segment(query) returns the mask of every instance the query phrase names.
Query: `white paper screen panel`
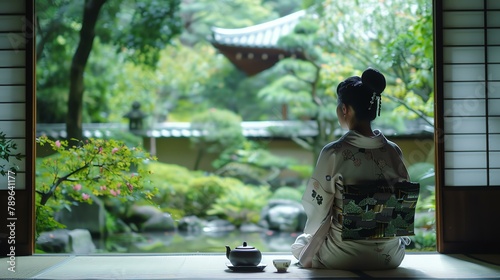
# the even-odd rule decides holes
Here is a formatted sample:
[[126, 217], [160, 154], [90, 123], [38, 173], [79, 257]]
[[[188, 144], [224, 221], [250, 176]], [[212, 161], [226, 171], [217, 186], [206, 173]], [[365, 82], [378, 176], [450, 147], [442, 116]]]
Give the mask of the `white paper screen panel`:
[[445, 186], [500, 186], [500, 7], [500, 1], [490, 1], [444, 0], [443, 5], [443, 81], [443, 115]]
[[445, 152], [445, 168], [451, 167], [455, 169], [457, 168], [470, 169], [484, 169], [488, 166], [486, 165], [487, 157], [486, 153], [482, 152], [456, 152], [452, 153], [450, 152]]
[[[443, 2], [443, 9], [448, 10], [452, 9], [453, 10], [480, 10], [484, 9], [484, 1], [480, 1], [478, 0], [474, 1], [470, 0], [448, 0]], [[490, 10], [496, 9], [500, 9], [500, 1], [496, 0], [488, 0], [486, 1], [486, 5]]]
[[483, 81], [485, 78], [485, 64], [449, 64], [444, 66], [444, 77], [445, 81]]
[[449, 169], [445, 168], [445, 182], [446, 186], [458, 187], [463, 186], [486, 186], [488, 182], [487, 178], [488, 174], [487, 169]]
[[449, 135], [462, 134], [474, 134], [485, 133], [487, 120], [486, 117], [468, 117], [459, 116], [455, 117], [444, 117], [444, 129], [445, 137], [448, 137]]
[[475, 46], [473, 47], [445, 47], [443, 51], [444, 53], [443, 62], [446, 63], [484, 63], [485, 54], [484, 53], [484, 48]]
[[[472, 46], [470, 47], [445, 47], [443, 56], [444, 63], [462, 63], [466, 64], [475, 63], [485, 63], [485, 51], [484, 47]], [[496, 46], [492, 47], [487, 47], [487, 59], [489, 63], [500, 63], [500, 46]]]
[[464, 117], [475, 116], [485, 116], [486, 112], [485, 103], [484, 99], [453, 99], [449, 100], [445, 100], [444, 105], [444, 111], [445, 117], [452, 116]]
[[447, 11], [443, 13], [443, 28], [463, 28], [484, 27], [484, 13], [481, 11]]
[[454, 99], [481, 98], [485, 98], [486, 91], [485, 88], [485, 83], [471, 82], [444, 82], [444, 99]]
[[[483, 1], [460, 0], [455, 0], [451, 1], [449, 0], [443, 2], [443, 9], [448, 10], [452, 9], [459, 10], [473, 10], [482, 9], [484, 8]], [[495, 0], [488, 0], [491, 1], [497, 1]]]
[[475, 46], [484, 44], [484, 30], [454, 29], [444, 30], [443, 38], [443, 42], [445, 46], [454, 45], [460, 46], [467, 45]]
[[487, 148], [487, 139], [486, 134], [459, 134], [457, 135], [445, 135], [445, 141], [444, 145], [445, 147], [445, 151], [467, 151], [471, 152], [478, 151], [485, 151]]
[[[26, 41], [25, 32], [33, 26], [26, 19], [24, 14], [26, 9], [25, 5], [25, 1], [0, 0], [0, 91], [0, 130], [5, 134], [7, 138], [13, 141], [18, 145], [18, 149], [12, 153], [20, 153], [26, 156], [26, 120], [28, 112], [26, 110], [27, 99], [26, 90]], [[8, 162], [4, 161], [0, 161], [0, 165], [5, 164], [6, 169], [13, 164], [19, 167], [16, 178], [16, 189], [26, 189], [26, 164], [25, 160], [18, 160], [14, 157], [10, 157]], [[0, 184], [0, 190], [7, 190], [7, 184]]]
[[491, 45], [499, 45], [500, 43], [500, 29], [488, 29], [487, 31], [488, 39], [488, 43]]

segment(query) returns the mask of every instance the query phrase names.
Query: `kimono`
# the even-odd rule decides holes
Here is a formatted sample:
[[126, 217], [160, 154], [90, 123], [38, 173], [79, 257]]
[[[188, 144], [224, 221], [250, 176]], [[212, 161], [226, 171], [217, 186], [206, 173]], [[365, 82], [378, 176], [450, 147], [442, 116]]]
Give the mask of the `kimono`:
[[[394, 143], [386, 139], [380, 130], [374, 130], [375, 137], [368, 137], [351, 130], [344, 135], [337, 141], [327, 144], [322, 150], [317, 161], [316, 167], [304, 193], [302, 199], [302, 204], [307, 215], [307, 221], [304, 229], [304, 233], [300, 235], [292, 246], [292, 253], [298, 260], [301, 252], [310, 241], [313, 235], [330, 216], [330, 210], [335, 203], [341, 203], [342, 198], [338, 188], [344, 185], [355, 184], [377, 180], [404, 181], [409, 179], [408, 173], [403, 161], [401, 149]], [[405, 256], [405, 245], [409, 244], [409, 237], [398, 237], [380, 240], [355, 240], [343, 241], [341, 237], [342, 224], [333, 219], [324, 240], [312, 259], [312, 268], [320, 268], [357, 270], [374, 270], [395, 268], [399, 266]]]

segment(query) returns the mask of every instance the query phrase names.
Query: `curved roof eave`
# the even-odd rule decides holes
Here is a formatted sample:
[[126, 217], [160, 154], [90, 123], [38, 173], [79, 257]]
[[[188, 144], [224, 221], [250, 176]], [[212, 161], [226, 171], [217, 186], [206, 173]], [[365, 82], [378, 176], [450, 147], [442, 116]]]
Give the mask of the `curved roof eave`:
[[214, 27], [211, 28], [212, 32], [212, 43], [216, 43], [224, 45], [229, 45], [240, 46], [242, 45], [260, 47], [271, 47], [275, 46], [279, 38], [284, 35], [291, 33], [293, 29], [298, 22], [300, 18], [306, 14], [306, 10], [302, 10], [274, 20], [248, 27], [231, 29], [226, 28]]

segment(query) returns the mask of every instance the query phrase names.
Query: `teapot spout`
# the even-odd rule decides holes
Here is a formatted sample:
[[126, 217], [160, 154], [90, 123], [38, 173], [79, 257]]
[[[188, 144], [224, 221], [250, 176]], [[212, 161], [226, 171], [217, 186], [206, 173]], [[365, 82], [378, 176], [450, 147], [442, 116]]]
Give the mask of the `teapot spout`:
[[231, 250], [229, 246], [226, 245], [225, 248], [226, 246], [226, 257], [229, 259], [230, 254]]

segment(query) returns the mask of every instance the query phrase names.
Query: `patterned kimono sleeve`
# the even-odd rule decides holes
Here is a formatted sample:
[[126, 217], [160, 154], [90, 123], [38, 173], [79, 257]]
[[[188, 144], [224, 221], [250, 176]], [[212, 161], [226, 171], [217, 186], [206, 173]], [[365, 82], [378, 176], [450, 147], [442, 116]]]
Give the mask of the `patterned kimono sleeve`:
[[304, 232], [308, 234], [314, 234], [328, 215], [332, 203], [335, 190], [334, 178], [335, 166], [335, 154], [324, 148], [320, 155], [315, 169], [313, 175], [310, 179], [302, 198], [302, 204], [307, 215], [307, 220]]

